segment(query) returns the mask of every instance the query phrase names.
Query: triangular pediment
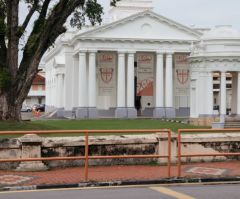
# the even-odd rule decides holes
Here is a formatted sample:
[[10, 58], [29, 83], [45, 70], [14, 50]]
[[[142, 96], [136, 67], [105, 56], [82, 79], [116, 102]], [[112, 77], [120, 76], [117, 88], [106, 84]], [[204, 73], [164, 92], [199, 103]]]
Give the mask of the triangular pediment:
[[79, 39], [84, 38], [98, 38], [121, 39], [142, 39], [146, 40], [150, 39], [161, 40], [198, 40], [201, 35], [201, 33], [188, 27], [166, 18], [151, 11], [145, 11], [120, 20], [94, 29], [86, 32], [78, 36]]

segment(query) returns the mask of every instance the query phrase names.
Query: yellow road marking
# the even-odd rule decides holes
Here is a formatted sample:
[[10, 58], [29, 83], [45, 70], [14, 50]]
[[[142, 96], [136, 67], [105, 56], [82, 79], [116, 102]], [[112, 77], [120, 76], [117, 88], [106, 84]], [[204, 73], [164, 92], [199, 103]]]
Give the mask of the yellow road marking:
[[178, 199], [195, 199], [195, 198], [185, 194], [178, 192], [172, 190], [164, 187], [151, 187], [149, 188], [153, 190], [164, 194]]

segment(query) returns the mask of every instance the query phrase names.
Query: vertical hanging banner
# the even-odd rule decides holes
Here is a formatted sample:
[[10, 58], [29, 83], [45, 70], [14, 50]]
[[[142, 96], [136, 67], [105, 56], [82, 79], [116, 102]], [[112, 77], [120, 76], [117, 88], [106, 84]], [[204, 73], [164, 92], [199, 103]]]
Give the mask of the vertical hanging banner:
[[153, 71], [154, 59], [154, 55], [149, 53], [138, 53], [137, 56], [137, 96], [153, 96], [153, 86], [154, 78]]
[[190, 80], [190, 67], [188, 62], [188, 58], [189, 54], [185, 53], [174, 54], [175, 72], [175, 96], [189, 96]]
[[97, 57], [98, 65], [98, 86], [99, 96], [111, 96], [115, 93], [114, 92], [116, 85], [116, 55], [115, 53], [107, 52], [100, 52], [102, 53], [98, 53]]

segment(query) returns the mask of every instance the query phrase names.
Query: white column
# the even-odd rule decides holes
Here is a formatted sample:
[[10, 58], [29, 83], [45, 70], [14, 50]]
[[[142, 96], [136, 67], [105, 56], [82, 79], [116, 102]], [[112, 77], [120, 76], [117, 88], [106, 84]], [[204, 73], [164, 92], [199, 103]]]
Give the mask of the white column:
[[[205, 91], [203, 94], [203, 100], [205, 100], [205, 114], [210, 115], [214, 114], [213, 113], [213, 79], [212, 72], [207, 72], [206, 75], [205, 84], [206, 82], [206, 93]], [[205, 97], [204, 94], [204, 93], [205, 93]]]
[[240, 115], [240, 72], [238, 72], [237, 75], [237, 114]]
[[199, 111], [198, 113], [199, 107], [198, 99], [199, 101], [198, 92], [199, 88], [198, 86], [199, 76], [199, 72], [191, 71], [191, 75], [190, 76], [191, 80], [190, 85], [190, 118], [198, 118], [199, 116]]
[[226, 115], [226, 74], [225, 72], [221, 72], [221, 81], [220, 85], [221, 83], [220, 90], [221, 91], [220, 94], [221, 92], [220, 97], [220, 104], [221, 102], [220, 109], [220, 114], [222, 115]]
[[118, 72], [117, 89], [117, 107], [121, 107], [119, 108], [125, 107], [125, 54], [121, 52], [119, 52], [118, 55]]
[[80, 52], [79, 53], [79, 102], [78, 106], [81, 107], [86, 107], [88, 106], [86, 98], [87, 88], [86, 84], [87, 78], [86, 79], [87, 74], [86, 69], [86, 51], [82, 51]]
[[73, 96], [72, 89], [71, 90], [72, 83], [73, 69], [74, 62], [73, 59], [73, 49], [71, 48], [67, 49], [66, 48], [65, 57], [65, 68], [64, 85], [64, 97], [63, 101], [65, 110], [72, 110], [73, 106], [72, 101]]
[[61, 99], [61, 94], [60, 79], [60, 74], [56, 74], [56, 85], [57, 95], [58, 95], [56, 99], [57, 99], [57, 103], [56, 104], [57, 108], [60, 108], [61, 106], [60, 97]]
[[129, 108], [133, 108], [134, 106], [134, 54], [133, 52], [129, 52], [128, 57], [128, 66], [127, 70], [128, 68], [127, 75], [127, 107]]
[[63, 100], [64, 94], [63, 96], [64, 89], [63, 91], [64, 85], [64, 83], [63, 74], [60, 74], [60, 73], [56, 75], [57, 81], [56, 79], [57, 86], [56, 84], [57, 90], [57, 103], [58, 101], [57, 106], [57, 108], [63, 108], [64, 104], [63, 106]]
[[236, 72], [232, 73], [232, 89], [231, 104], [231, 114], [236, 114], [237, 112], [237, 97], [238, 91], [237, 93], [238, 85], [238, 73], [234, 73]]
[[161, 53], [157, 53], [157, 57], [156, 70], [156, 92], [155, 107], [163, 107], [164, 105], [164, 97], [163, 99], [164, 93], [164, 82], [163, 65], [163, 54]]
[[96, 105], [96, 51], [93, 51], [89, 53], [89, 75], [88, 82], [89, 80], [88, 87], [88, 96], [89, 102], [88, 106], [90, 107], [94, 107], [95, 109]]
[[173, 107], [173, 60], [172, 53], [168, 53], [166, 56], [166, 67], [165, 84], [165, 107]]
[[78, 107], [79, 97], [79, 56], [75, 56], [74, 59], [73, 71], [72, 82], [72, 87], [73, 97], [72, 101], [73, 107]]

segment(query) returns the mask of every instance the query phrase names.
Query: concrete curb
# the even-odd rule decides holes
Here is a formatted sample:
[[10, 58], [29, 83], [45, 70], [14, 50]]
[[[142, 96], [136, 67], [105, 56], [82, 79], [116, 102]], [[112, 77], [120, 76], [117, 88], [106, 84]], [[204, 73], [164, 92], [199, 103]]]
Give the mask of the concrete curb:
[[168, 179], [170, 178], [153, 180], [125, 181], [119, 181], [99, 182], [86, 182], [70, 184], [59, 184], [41, 185], [21, 186], [4, 187], [0, 188], [0, 191], [11, 191], [30, 190], [51, 189], [73, 188], [97, 187], [103, 187], [122, 186], [141, 185], [162, 184], [169, 185], [173, 184], [196, 183], [224, 183], [229, 183], [233, 182], [236, 183], [240, 183], [240, 176], [238, 177], [230, 177], [210, 178], [174, 178]]

